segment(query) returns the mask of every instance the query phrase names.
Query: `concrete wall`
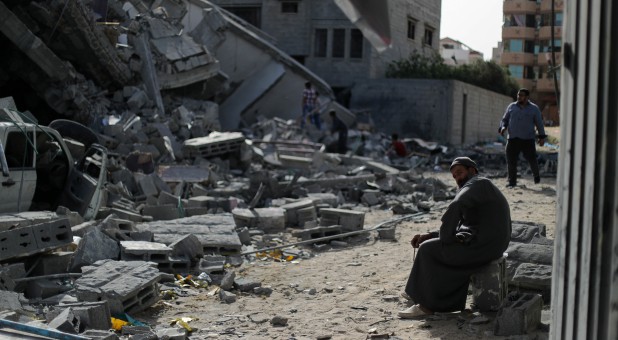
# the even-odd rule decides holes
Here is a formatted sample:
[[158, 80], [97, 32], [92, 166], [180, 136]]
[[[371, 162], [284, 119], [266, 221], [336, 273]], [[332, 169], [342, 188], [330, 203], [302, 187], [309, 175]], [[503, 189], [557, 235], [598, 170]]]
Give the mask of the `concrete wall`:
[[415, 137], [451, 145], [469, 144], [496, 139], [499, 122], [506, 107], [513, 99], [509, 97], [458, 81], [450, 80], [404, 79], [375, 79], [356, 84], [352, 89], [351, 107], [352, 111], [369, 110], [377, 131], [389, 134], [395, 132], [404, 137]]

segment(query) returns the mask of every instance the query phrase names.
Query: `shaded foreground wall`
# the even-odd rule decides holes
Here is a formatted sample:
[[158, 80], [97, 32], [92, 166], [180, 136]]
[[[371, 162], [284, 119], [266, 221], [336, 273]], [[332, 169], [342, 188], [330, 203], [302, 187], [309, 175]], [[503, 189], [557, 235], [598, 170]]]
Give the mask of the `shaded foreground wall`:
[[352, 89], [350, 107], [352, 111], [370, 110], [376, 130], [389, 134], [395, 132], [404, 137], [415, 137], [452, 145], [470, 144], [485, 141], [496, 140], [498, 125], [506, 107], [513, 99], [509, 97], [458, 81], [452, 80], [408, 79], [376, 79], [357, 84]]

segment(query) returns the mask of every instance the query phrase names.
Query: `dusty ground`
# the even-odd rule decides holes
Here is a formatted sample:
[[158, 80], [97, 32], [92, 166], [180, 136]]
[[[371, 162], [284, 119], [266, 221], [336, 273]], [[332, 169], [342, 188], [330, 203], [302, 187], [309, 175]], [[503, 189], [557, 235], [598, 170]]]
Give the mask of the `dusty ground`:
[[[186, 295], [175, 300], [161, 301], [146, 312], [133, 317], [153, 325], [167, 326], [174, 319], [185, 317], [193, 318], [189, 325], [195, 328], [190, 339], [363, 339], [368, 338], [395, 339], [466, 339], [470, 338], [497, 339], [506, 338], [493, 336], [493, 324], [470, 325], [469, 321], [474, 317], [470, 311], [436, 316], [423, 320], [402, 320], [396, 317], [396, 312], [407, 307], [406, 301], [399, 297], [411, 268], [413, 253], [409, 241], [415, 233], [438, 229], [443, 208], [438, 208], [417, 221], [397, 224], [396, 241], [378, 240], [376, 231], [350, 241], [350, 246], [320, 251], [310, 250], [314, 257], [288, 262], [277, 262], [271, 259], [258, 260], [235, 268], [237, 276], [252, 278], [273, 289], [272, 296], [264, 297], [241, 293], [235, 303], [227, 304], [220, 302], [217, 295], [209, 296], [208, 292], [214, 288], [185, 288]], [[534, 185], [530, 176], [520, 179], [520, 188], [505, 189], [506, 178], [493, 179], [511, 204], [511, 213], [514, 220], [531, 221], [546, 224], [548, 238], [553, 238], [556, 209], [555, 178], [543, 178], [542, 184]], [[366, 229], [398, 216], [383, 210], [367, 213], [365, 221]], [[446, 183], [455, 185], [448, 172], [424, 174], [438, 177]], [[275, 315], [287, 318], [287, 326], [273, 326], [270, 322]], [[495, 315], [485, 314], [492, 320]]]

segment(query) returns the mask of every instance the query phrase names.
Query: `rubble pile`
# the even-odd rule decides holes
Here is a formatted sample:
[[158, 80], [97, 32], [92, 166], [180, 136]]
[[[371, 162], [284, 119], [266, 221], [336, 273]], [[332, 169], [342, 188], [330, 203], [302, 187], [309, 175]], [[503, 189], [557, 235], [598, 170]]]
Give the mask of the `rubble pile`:
[[[216, 97], [229, 95], [231, 86], [208, 51], [183, 32], [180, 21], [187, 9], [175, 1], [157, 1], [148, 5], [137, 0], [125, 3], [110, 1], [106, 14], [81, 2], [40, 2], [8, 8], [0, 4], [9, 21], [18, 18], [32, 26], [21, 29], [34, 39], [38, 35], [50, 42], [21, 67], [30, 71], [30, 62], [46, 67], [46, 76], [35, 89], [55, 112], [79, 122], [93, 131], [92, 135], [69, 128], [65, 139], [75, 159], [85, 154], [89, 144], [100, 144], [107, 150], [97, 162], [102, 168], [86, 173], [102, 187], [102, 202], [90, 217], [61, 207], [54, 211], [19, 212], [0, 216], [0, 298], [3, 302], [2, 325], [15, 330], [27, 326], [31, 333], [56, 335], [74, 339], [104, 339], [131, 338], [148, 339], [187, 339], [189, 331], [185, 326], [153, 329], [132, 319], [130, 314], [146, 310], [161, 299], [171, 298], [182, 283], [207, 289], [223, 303], [235, 303], [240, 292], [268, 297], [273, 289], [236, 273], [235, 268], [245, 262], [267, 257], [282, 261], [312, 256], [312, 251], [350, 245], [349, 236], [377, 230], [381, 238], [394, 239], [392, 229], [367, 229], [364, 216], [373, 209], [387, 209], [400, 216], [417, 215], [446, 207], [455, 194], [455, 187], [423, 176], [423, 171], [444, 171], [454, 156], [464, 154], [473, 157], [483, 168], [496, 170], [488, 175], [504, 177], [501, 167], [491, 166], [504, 161], [501, 149], [493, 144], [454, 149], [417, 139], [404, 140], [411, 151], [409, 157], [390, 159], [386, 154], [390, 138], [350, 124], [347, 154], [332, 153], [336, 137], [327, 130], [300, 129], [295, 121], [257, 116], [255, 124], [244, 124], [240, 131], [222, 131]], [[513, 263], [508, 272], [521, 288], [545, 289], [548, 277], [532, 278], [530, 271], [547, 273], [546, 267], [535, 267], [524, 259], [530, 258], [519, 245], [512, 245]], [[194, 84], [214, 87], [207, 91], [191, 88], [187, 92], [208, 92], [207, 98], [171, 90]], [[542, 165], [546, 175], [556, 174], [556, 158], [550, 155]], [[534, 236], [521, 240], [532, 248], [547, 243]], [[108, 25], [100, 25], [91, 18], [105, 14]], [[319, 245], [314, 248], [289, 246], [300, 242]], [[67, 46], [84, 46], [74, 56]], [[273, 324], [286, 324], [288, 320], [279, 318]], [[38, 80], [40, 75], [28, 74], [24, 77]], [[540, 260], [534, 264], [552, 265]], [[60, 16], [63, 24], [54, 24]]]

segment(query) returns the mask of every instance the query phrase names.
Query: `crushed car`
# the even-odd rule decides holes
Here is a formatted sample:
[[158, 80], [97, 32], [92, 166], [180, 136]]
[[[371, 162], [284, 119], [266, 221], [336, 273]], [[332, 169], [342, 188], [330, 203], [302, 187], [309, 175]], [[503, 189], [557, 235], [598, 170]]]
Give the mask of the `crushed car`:
[[107, 149], [98, 143], [97, 135], [86, 127], [78, 123], [66, 120], [53, 121], [47, 126], [39, 125], [34, 117], [29, 113], [18, 112], [11, 98], [1, 98], [0, 103], [0, 164], [1, 172], [0, 213], [14, 213], [26, 211], [53, 211], [62, 206], [79, 213], [86, 220], [94, 219], [104, 200], [108, 157]]

